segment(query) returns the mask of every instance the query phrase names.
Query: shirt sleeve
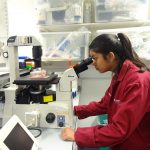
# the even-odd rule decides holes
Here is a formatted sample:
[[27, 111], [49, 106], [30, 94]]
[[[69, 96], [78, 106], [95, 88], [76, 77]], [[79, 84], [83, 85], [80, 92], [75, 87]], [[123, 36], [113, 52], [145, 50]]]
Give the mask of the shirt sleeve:
[[78, 119], [82, 119], [86, 118], [90, 116], [94, 116], [107, 113], [108, 101], [110, 98], [109, 88], [110, 89], [109, 87], [108, 90], [106, 92], [104, 97], [98, 102], [95, 101], [91, 102], [87, 105], [83, 105], [75, 106], [74, 109], [74, 113], [77, 117], [78, 115]]
[[[77, 128], [76, 132], [75, 133], [75, 140], [78, 146], [82, 148], [87, 147], [93, 147], [112, 146], [122, 142], [123, 141], [130, 136], [135, 129], [137, 127], [149, 106], [148, 92], [148, 88], [143, 85], [139, 84], [134, 84], [128, 86], [122, 96], [122, 100], [121, 101], [118, 105], [117, 110], [115, 114], [112, 119], [112, 122], [106, 126], [102, 127], [98, 125], [96, 126], [84, 128]], [[138, 111], [134, 112], [138, 109]]]

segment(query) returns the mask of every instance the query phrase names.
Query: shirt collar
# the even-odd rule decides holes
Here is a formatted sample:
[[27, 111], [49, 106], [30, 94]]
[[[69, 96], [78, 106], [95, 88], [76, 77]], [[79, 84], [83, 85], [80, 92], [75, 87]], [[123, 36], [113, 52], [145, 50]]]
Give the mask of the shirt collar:
[[125, 60], [118, 75], [117, 81], [122, 81], [125, 76], [127, 72], [130, 68], [134, 69], [135, 71], [139, 71], [139, 68], [133, 64], [130, 60]]

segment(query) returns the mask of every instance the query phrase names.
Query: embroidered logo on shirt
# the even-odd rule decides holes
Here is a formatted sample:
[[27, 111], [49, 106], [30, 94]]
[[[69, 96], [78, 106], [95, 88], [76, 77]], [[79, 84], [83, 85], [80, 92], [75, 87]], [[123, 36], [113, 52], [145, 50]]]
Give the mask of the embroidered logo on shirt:
[[111, 93], [108, 93], [110, 97], [111, 97]]
[[115, 104], [116, 103], [120, 103], [120, 100], [116, 99], [114, 99]]

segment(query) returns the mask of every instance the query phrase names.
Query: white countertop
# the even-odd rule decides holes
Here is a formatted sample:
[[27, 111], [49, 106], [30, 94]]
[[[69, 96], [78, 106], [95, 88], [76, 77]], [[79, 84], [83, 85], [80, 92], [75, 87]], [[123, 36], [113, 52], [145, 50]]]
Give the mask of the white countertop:
[[40, 150], [72, 150], [73, 148], [73, 144], [75, 143], [68, 141], [63, 141], [60, 137], [61, 129], [42, 129], [42, 133], [37, 139], [38, 142], [40, 147]]
[[8, 74], [9, 76], [9, 72], [0, 72], [0, 76], [3, 75], [4, 75]]

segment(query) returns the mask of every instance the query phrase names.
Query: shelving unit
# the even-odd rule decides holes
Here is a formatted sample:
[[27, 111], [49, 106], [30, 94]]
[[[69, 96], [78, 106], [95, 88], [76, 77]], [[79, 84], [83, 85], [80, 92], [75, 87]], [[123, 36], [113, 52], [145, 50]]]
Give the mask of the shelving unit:
[[[130, 27], [150, 26], [150, 0], [141, 1], [137, 0], [137, 6], [135, 1], [131, 1], [127, 0], [123, 1], [124, 0], [117, 0], [116, 2], [109, 0], [84, 0], [84, 4], [85, 3], [83, 6], [84, 8], [86, 3], [87, 2], [91, 1], [92, 9], [91, 13], [92, 17], [92, 22], [90, 23], [82, 23], [76, 24], [78, 23], [70, 24], [62, 23], [58, 25], [59, 24], [53, 24], [38, 25], [38, 28], [40, 32], [55, 32], [74, 31], [78, 30], [83, 27], [87, 28], [90, 31], [94, 33], [96, 30], [105, 29], [125, 28]], [[101, 13], [104, 13], [108, 11], [111, 12], [117, 12], [115, 13], [122, 11], [129, 12], [127, 16], [129, 19], [126, 20], [126, 19], [110, 20], [106, 18], [106, 19], [99, 20], [98, 18], [100, 17]], [[137, 18], [131, 14], [130, 13], [130, 12], [134, 12], [136, 14], [134, 10], [138, 10], [140, 6], [140, 3], [142, 8], [144, 7], [145, 8], [143, 13], [145, 13], [141, 15], [145, 15], [145, 17], [139, 16], [139, 18]], [[83, 17], [83, 19], [86, 15], [83, 7]], [[114, 15], [117, 17], [122, 16], [119, 13]], [[96, 8], [100, 5], [101, 6], [103, 6], [103, 8]], [[123, 7], [124, 5], [124, 8], [121, 8], [121, 6]], [[138, 11], [141, 12], [141, 9]], [[110, 17], [108, 16], [106, 15], [106, 17]], [[72, 0], [68, 0], [71, 1], [73, 1]], [[114, 7], [114, 8], [111, 7], [115, 6]]]
[[74, 31], [78, 30], [83, 27], [87, 28], [89, 31], [93, 32], [100, 29], [110, 29], [130, 27], [135, 27], [146, 26], [150, 26], [150, 20], [145, 20], [147, 21], [134, 21], [118, 22], [111, 22], [95, 23], [91, 23], [75, 24], [59, 25], [47, 25], [37, 26], [40, 32], [55, 32], [70, 31]]
[[[27, 14], [24, 12], [28, 11], [28, 16], [23, 15], [26, 20], [29, 21], [28, 25], [23, 27], [24, 30], [18, 30], [21, 31], [17, 33], [22, 34], [20, 33], [24, 34], [27, 29], [26, 33], [30, 33], [29, 32], [32, 28], [31, 35], [33, 30], [36, 28], [39, 33], [38, 34], [40, 35], [45, 34], [49, 34], [51, 37], [51, 34], [57, 32], [58, 34], [64, 32], [87, 31], [91, 32], [91, 37], [89, 41], [90, 44], [90, 42], [96, 35], [96, 31], [98, 30], [115, 29], [122, 28], [126, 28], [146, 26], [150, 26], [150, 0], [148, 0], [149, 4], [148, 7], [149, 15], [147, 19], [148, 20], [135, 20], [125, 21], [127, 20], [121, 21], [117, 21], [103, 20], [102, 22], [94, 23], [93, 18], [95, 18], [96, 12], [95, 10], [97, 5], [102, 5], [107, 1], [108, 2], [104, 5], [108, 5], [106, 4], [112, 1], [110, 0], [91, 0], [92, 4], [92, 12], [91, 10], [92, 19], [91, 23], [73, 23], [65, 22], [65, 18], [63, 18], [63, 22], [61, 17], [60, 22], [53, 16], [49, 15], [49, 12], [55, 12], [63, 10], [65, 11], [67, 7], [65, 6], [71, 7], [72, 2], [75, 3], [79, 3], [82, 1], [76, 0], [61, 0], [63, 1], [55, 0], [34, 0], [38, 2], [37, 8], [31, 1], [27, 0], [28, 1], [23, 0], [21, 4], [28, 4], [23, 7], [19, 4], [19, 0], [15, 0], [18, 5], [18, 8], [20, 8], [20, 12], [22, 12], [22, 14]], [[36, 20], [33, 15], [34, 10], [36, 13], [36, 9], [43, 10], [44, 8], [47, 13], [48, 11], [47, 19], [50, 20], [54, 20], [51, 22], [47, 22], [39, 24], [34, 23], [34, 29], [33, 27], [33, 22], [30, 22], [30, 20]], [[21, 17], [21, 19], [17, 22], [17, 27], [22, 27], [23, 22]], [[83, 3], [83, 11], [81, 15], [81, 16], [85, 16], [84, 12], [84, 8], [86, 0]], [[18, 10], [13, 9], [12, 12], [14, 11], [14, 13], [20, 14]], [[50, 61], [56, 62], [56, 61], [60, 62], [60, 60], [54, 60], [54, 59]], [[10, 7], [15, 8], [12, 3]], [[98, 2], [96, 6], [95, 2]], [[121, 0], [116, 0], [119, 1], [123, 1]], [[62, 59], [62, 61], [66, 61], [64, 60]], [[127, 2], [128, 0], [124, 1]], [[88, 0], [89, 3], [90, 0]], [[13, 17], [14, 16], [10, 17], [13, 18]], [[13, 30], [12, 30], [12, 31], [16, 32]], [[30, 10], [29, 8], [30, 5]], [[17, 20], [19, 19], [18, 17]], [[87, 47], [88, 49], [88, 44]]]

